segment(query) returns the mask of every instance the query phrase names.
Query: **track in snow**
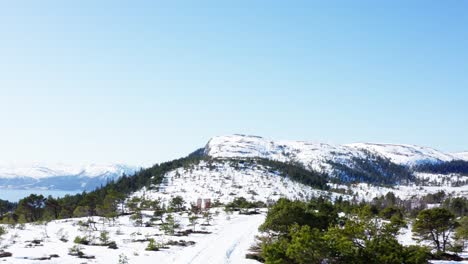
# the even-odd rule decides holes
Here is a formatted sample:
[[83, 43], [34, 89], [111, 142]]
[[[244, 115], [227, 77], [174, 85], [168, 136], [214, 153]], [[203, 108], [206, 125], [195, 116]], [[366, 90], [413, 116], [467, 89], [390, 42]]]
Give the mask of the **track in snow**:
[[208, 235], [201, 241], [191, 248], [183, 249], [178, 256], [174, 256], [171, 263], [190, 264], [223, 263], [231, 263], [235, 264], [242, 263], [257, 263], [256, 261], [245, 259], [245, 255], [247, 252], [249, 247], [252, 245], [259, 226], [263, 223], [265, 216], [263, 215], [254, 215], [250, 216], [242, 216], [236, 219], [224, 226], [218, 232]]

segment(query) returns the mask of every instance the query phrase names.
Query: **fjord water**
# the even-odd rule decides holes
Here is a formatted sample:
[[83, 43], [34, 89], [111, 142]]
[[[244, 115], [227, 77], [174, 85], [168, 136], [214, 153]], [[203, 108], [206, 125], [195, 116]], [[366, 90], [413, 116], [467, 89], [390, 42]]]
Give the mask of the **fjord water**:
[[50, 195], [56, 198], [58, 197], [62, 197], [68, 194], [72, 195], [78, 193], [82, 192], [82, 190], [72, 190], [74, 191], [66, 190], [58, 190], [36, 189], [18, 189], [4, 188], [0, 188], [0, 199], [5, 200], [7, 200], [12, 202], [16, 202], [25, 197], [31, 194], [41, 194], [46, 197]]

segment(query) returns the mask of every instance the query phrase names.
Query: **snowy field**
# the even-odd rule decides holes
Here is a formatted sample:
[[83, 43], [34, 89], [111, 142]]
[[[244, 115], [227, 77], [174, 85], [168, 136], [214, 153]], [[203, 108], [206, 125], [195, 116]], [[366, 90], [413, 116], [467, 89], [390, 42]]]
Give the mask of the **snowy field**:
[[[207, 234], [190, 234], [186, 236], [171, 236], [165, 235], [156, 227], [135, 227], [128, 216], [119, 217], [114, 224], [103, 222], [102, 218], [94, 217], [96, 231], [84, 230], [78, 222], [85, 222], [89, 218], [81, 218], [53, 221], [46, 225], [30, 224], [24, 226], [8, 227], [8, 234], [3, 237], [1, 246], [5, 251], [13, 253], [12, 257], [0, 258], [1, 263], [23, 264], [42, 263], [46, 264], [119, 263], [119, 257], [126, 256], [129, 264], [148, 263], [204, 264], [209, 263], [231, 263], [236, 264], [259, 263], [253, 260], [245, 259], [245, 255], [253, 244], [258, 233], [258, 228], [265, 219], [265, 211], [257, 215], [250, 215], [228, 214], [219, 208], [211, 210], [213, 218], [209, 226], [203, 226], [204, 220], [200, 219], [195, 227], [196, 231], [210, 232]], [[94, 242], [98, 241], [101, 231], [109, 231], [109, 239], [116, 242], [118, 249], [111, 249], [101, 246], [93, 246], [79, 245], [87, 256], [94, 256], [94, 259], [83, 259], [69, 255], [69, 249], [76, 245], [73, 241], [76, 236], [88, 236], [95, 237]], [[194, 241], [195, 245], [181, 246], [174, 246], [158, 251], [145, 251], [151, 237], [158, 243], [166, 243], [170, 241]], [[402, 229], [398, 239], [402, 244], [407, 245], [418, 244], [413, 238], [410, 225], [409, 228]], [[177, 220], [181, 225], [180, 230], [191, 228], [186, 213], [180, 214], [175, 214]], [[467, 264], [468, 262], [433, 261], [439, 264], [460, 263]], [[58, 257], [45, 260], [38, 260], [49, 256], [56, 253]], [[38, 245], [34, 245], [33, 240], [42, 240]], [[468, 257], [468, 252], [464, 252], [462, 256]], [[64, 243], [63, 238], [67, 238], [69, 240]]]
[[[5, 251], [13, 253], [13, 257], [1, 258], [0, 262], [16, 264], [31, 263], [52, 263], [56, 264], [81, 263], [118, 263], [120, 256], [125, 255], [128, 259], [128, 263], [189, 263], [193, 264], [220, 263], [259, 263], [252, 260], [245, 259], [245, 255], [253, 242], [259, 225], [264, 221], [265, 215], [263, 214], [249, 216], [221, 212], [214, 217], [210, 226], [197, 225], [196, 230], [206, 230], [211, 234], [192, 234], [180, 237], [163, 235], [157, 227], [134, 227], [128, 216], [119, 218], [114, 226], [103, 225], [99, 218], [95, 218], [97, 231], [92, 231], [92, 236], [99, 237], [100, 231], [104, 230], [109, 231], [110, 240], [116, 241], [118, 249], [111, 249], [101, 246], [80, 246], [86, 255], [92, 255], [96, 259], [81, 259], [77, 257], [68, 255], [69, 249], [74, 246], [73, 240], [75, 236], [83, 236], [86, 232], [80, 231], [79, 220], [86, 222], [87, 218], [52, 221], [47, 226], [26, 224], [24, 229], [14, 228], [8, 228], [8, 234], [3, 237], [2, 246]], [[171, 246], [167, 249], [162, 249], [158, 251], [145, 251], [148, 242], [136, 242], [146, 240], [153, 237], [157, 243], [173, 240], [195, 241], [195, 245], [187, 246]], [[186, 215], [176, 216], [184, 228], [189, 225]], [[39, 245], [30, 247], [31, 241], [36, 239], [44, 241]], [[59, 257], [48, 260], [37, 260], [57, 253]], [[64, 236], [68, 238], [68, 242], [60, 241]]]

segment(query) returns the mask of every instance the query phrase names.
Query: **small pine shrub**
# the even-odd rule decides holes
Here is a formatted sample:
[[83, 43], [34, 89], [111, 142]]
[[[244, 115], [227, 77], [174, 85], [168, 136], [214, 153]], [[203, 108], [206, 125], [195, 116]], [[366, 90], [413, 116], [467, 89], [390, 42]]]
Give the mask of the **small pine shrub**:
[[159, 249], [159, 248], [156, 243], [154, 239], [152, 237], [149, 241], [149, 243], [145, 250], [150, 251], [158, 251]]
[[99, 239], [102, 243], [102, 244], [107, 245], [109, 242], [109, 232], [107, 231], [101, 231]]
[[74, 240], [74, 243], [77, 244], [88, 245], [89, 243], [89, 242], [86, 238], [78, 236], [76, 236]]

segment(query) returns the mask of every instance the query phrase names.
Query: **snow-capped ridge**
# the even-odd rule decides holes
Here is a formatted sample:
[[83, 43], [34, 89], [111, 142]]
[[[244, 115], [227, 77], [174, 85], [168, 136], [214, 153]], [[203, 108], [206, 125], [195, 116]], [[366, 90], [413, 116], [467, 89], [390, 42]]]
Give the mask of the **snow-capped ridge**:
[[344, 164], [349, 164], [353, 158], [364, 158], [368, 156], [369, 152], [388, 159], [394, 163], [401, 165], [410, 166], [425, 163], [430, 163], [445, 162], [460, 159], [468, 160], [468, 153], [453, 154], [440, 151], [432, 148], [413, 145], [397, 144], [361, 143], [345, 144], [341, 145], [316, 142], [302, 141], [271, 140], [256, 136], [236, 135], [220, 136], [210, 139], [205, 148], [205, 154], [212, 157], [219, 158], [239, 158], [256, 157], [270, 159], [284, 162], [289, 161], [298, 162], [311, 169], [320, 170], [325, 170], [330, 169], [329, 161]]

